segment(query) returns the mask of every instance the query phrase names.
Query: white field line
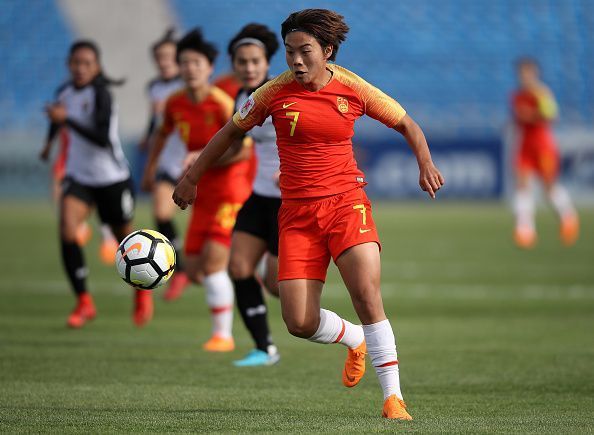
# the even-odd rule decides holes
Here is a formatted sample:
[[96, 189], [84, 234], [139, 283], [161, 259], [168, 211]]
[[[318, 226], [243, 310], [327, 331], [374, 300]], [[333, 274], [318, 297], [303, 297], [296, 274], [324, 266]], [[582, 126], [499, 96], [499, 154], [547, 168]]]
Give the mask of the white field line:
[[[383, 282], [381, 287], [383, 298], [390, 299], [488, 300], [594, 300], [594, 284], [575, 284], [564, 286], [553, 284], [527, 284], [515, 285], [509, 284], [501, 285], [441, 284], [425, 283], [405, 284], [390, 282]], [[29, 294], [60, 294], [69, 295], [70, 291], [66, 281], [55, 280], [42, 282], [38, 281], [24, 280], [13, 284], [8, 288], [0, 287], [0, 299], [4, 299], [9, 292], [25, 292]], [[122, 282], [90, 279], [89, 283], [91, 291], [125, 297], [130, 297], [130, 288]], [[347, 291], [343, 284], [336, 283], [325, 284], [323, 295], [328, 298], [337, 298], [348, 297]], [[162, 288], [155, 291], [161, 292]]]

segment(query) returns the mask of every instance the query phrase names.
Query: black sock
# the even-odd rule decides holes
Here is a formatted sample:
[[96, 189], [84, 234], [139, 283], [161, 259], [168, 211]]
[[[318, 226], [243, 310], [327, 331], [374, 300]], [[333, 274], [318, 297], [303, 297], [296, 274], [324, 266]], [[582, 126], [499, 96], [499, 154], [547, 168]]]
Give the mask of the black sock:
[[233, 280], [236, 297], [237, 305], [244, 323], [256, 344], [256, 347], [260, 350], [267, 352], [267, 347], [272, 344], [267, 319], [267, 311], [260, 284], [253, 276], [246, 279]]
[[170, 240], [173, 245], [175, 249], [176, 255], [176, 266], [175, 270], [178, 271], [183, 270], [183, 261], [181, 253], [181, 243], [177, 237], [177, 233], [176, 229], [172, 220], [162, 221], [157, 220], [157, 230]]
[[82, 249], [80, 247], [76, 242], [68, 242], [61, 240], [62, 257], [65, 270], [74, 292], [78, 295], [86, 292], [86, 279], [88, 275], [88, 269], [86, 268]]

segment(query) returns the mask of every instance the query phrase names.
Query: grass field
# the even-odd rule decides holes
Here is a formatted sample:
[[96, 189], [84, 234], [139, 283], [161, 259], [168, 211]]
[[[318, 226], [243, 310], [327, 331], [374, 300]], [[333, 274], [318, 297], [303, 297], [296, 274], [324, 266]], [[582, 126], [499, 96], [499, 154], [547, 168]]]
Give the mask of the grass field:
[[[397, 336], [403, 391], [414, 421], [403, 424], [380, 419], [382, 396], [374, 373], [368, 361], [368, 374], [358, 386], [350, 391], [341, 386], [340, 376], [345, 350], [340, 346], [320, 346], [290, 337], [283, 327], [277, 300], [269, 303], [273, 333], [282, 355], [281, 363], [271, 368], [234, 369], [230, 362], [250, 350], [251, 342], [237, 317], [235, 330], [238, 349], [232, 354], [212, 355], [201, 352], [200, 344], [208, 338], [209, 320], [201, 288], [193, 288], [179, 301], [167, 304], [157, 299], [155, 320], [143, 330], [132, 327], [130, 291], [111, 268], [98, 264], [95, 239], [86, 252], [91, 268], [90, 286], [98, 304], [99, 317], [84, 330], [72, 331], [63, 326], [73, 301], [61, 269], [54, 212], [48, 204], [2, 202], [0, 208], [2, 279], [0, 285], [0, 432], [230, 432], [234, 431], [366, 433], [387, 431], [476, 433], [483, 432], [582, 433], [594, 430], [594, 211], [582, 210], [583, 236], [572, 250], [560, 247], [553, 213], [543, 210], [539, 217], [540, 241], [535, 251], [521, 252], [510, 243], [511, 218], [505, 207], [492, 205], [408, 205], [378, 204], [375, 213], [383, 241], [383, 291], [386, 308]], [[355, 319], [348, 297], [333, 268], [324, 293], [324, 305], [350, 319]], [[139, 209], [137, 226], [150, 226], [147, 203]]]

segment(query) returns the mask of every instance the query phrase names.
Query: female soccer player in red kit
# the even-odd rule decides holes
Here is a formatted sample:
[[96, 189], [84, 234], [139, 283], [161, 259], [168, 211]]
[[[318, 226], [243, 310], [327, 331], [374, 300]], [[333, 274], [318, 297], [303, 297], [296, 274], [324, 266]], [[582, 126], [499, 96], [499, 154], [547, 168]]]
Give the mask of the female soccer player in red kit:
[[[204, 350], [220, 352], [233, 350], [232, 323], [234, 296], [232, 283], [227, 273], [232, 232], [237, 213], [251, 192], [250, 163], [251, 150], [244, 148], [241, 139], [206, 172], [198, 190], [199, 199], [194, 205], [185, 240], [186, 270], [189, 278], [204, 285], [212, 322], [212, 336], [203, 346]], [[168, 137], [176, 132], [180, 135], [188, 150], [187, 162], [192, 162], [216, 132], [228, 122], [233, 113], [233, 100], [222, 90], [210, 85], [209, 79], [213, 71], [213, 64], [218, 53], [214, 45], [204, 40], [201, 32], [196, 28], [184, 36], [177, 44], [177, 59], [185, 87], [167, 99], [163, 116], [163, 123], [157, 134], [147, 162], [143, 179], [143, 189], [150, 190], [154, 183], [158, 159]]]
[[549, 200], [558, 214], [560, 221], [560, 236], [563, 243], [568, 246], [572, 245], [577, 241], [579, 230], [579, 222], [577, 213], [566, 190], [558, 182], [560, 162], [557, 146], [550, 124], [557, 116], [557, 107], [553, 94], [540, 80], [538, 64], [534, 60], [526, 58], [518, 62], [518, 76], [520, 87], [513, 96], [512, 101], [513, 114], [518, 130], [518, 143], [516, 159], [516, 187], [515, 204], [516, 224], [513, 238], [520, 248], [532, 248], [537, 240], [534, 218], [534, 202], [531, 181], [535, 174], [541, 179]]
[[[183, 209], [194, 202], [197, 184], [209, 166], [229, 147], [233, 140], [271, 116], [276, 130], [280, 161], [282, 205], [279, 214], [279, 285], [283, 318], [291, 334], [319, 343], [340, 343], [348, 347], [342, 383], [351, 388], [359, 382], [365, 371], [365, 354], [369, 354], [384, 393], [383, 417], [410, 421], [401, 393], [395, 339], [391, 326], [384, 312], [380, 288], [380, 245], [370, 203], [364, 191], [364, 175], [358, 168], [353, 156], [352, 141], [354, 121], [365, 113], [404, 135], [416, 156], [420, 172], [420, 186], [433, 198], [445, 181], [434, 165], [423, 132], [397, 102], [350, 71], [329, 62], [333, 61], [349, 29], [342, 16], [325, 9], [307, 9], [291, 14], [282, 24], [281, 32], [285, 45], [289, 70], [259, 88], [246, 102], [227, 125], [214, 136], [199, 158], [181, 180], [174, 193], [174, 201]], [[362, 325], [355, 325], [320, 307], [321, 294], [330, 258], [336, 262]]]

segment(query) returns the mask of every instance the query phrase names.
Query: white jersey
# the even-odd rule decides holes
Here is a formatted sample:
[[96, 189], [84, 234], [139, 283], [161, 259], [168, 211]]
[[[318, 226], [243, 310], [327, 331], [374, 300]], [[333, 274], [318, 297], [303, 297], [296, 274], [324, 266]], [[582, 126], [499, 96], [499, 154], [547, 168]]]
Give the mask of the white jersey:
[[[186, 147], [181, 138], [177, 130], [167, 138], [165, 145], [160, 157], [157, 171], [165, 173], [176, 181], [181, 175], [183, 162], [187, 152]], [[179, 90], [184, 86], [183, 80], [179, 77], [171, 80], [157, 79], [150, 82], [148, 89], [149, 98], [152, 103], [164, 102], [170, 95]], [[162, 116], [153, 120], [155, 126], [161, 125], [162, 120]]]
[[98, 78], [90, 84], [81, 88], [77, 88], [70, 82], [60, 89], [57, 100], [66, 107], [68, 117], [66, 123], [69, 139], [65, 175], [72, 178], [81, 184], [96, 187], [101, 187], [124, 181], [130, 177], [129, 166], [122, 149], [118, 133], [118, 119], [115, 105], [103, 79]]
[[[253, 192], [261, 196], [277, 198], [281, 197], [280, 189], [277, 182], [280, 165], [276, 140], [276, 134], [274, 126], [272, 122], [272, 117], [268, 117], [261, 126], [256, 126], [246, 134], [253, 139], [255, 144], [255, 149], [258, 161], [257, 172], [253, 187]], [[241, 90], [236, 99], [236, 111], [243, 105], [250, 95], [247, 91]]]

